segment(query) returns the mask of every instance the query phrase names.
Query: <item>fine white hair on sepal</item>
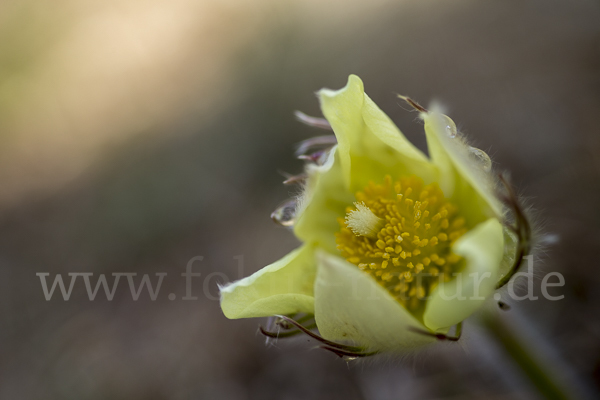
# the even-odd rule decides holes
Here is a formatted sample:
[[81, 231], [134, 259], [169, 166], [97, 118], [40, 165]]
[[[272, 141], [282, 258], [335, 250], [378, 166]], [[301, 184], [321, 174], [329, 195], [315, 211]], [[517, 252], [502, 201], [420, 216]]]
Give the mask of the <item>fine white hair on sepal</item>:
[[370, 208], [366, 206], [364, 202], [354, 202], [356, 209], [351, 211], [347, 214], [345, 219], [348, 227], [358, 236], [363, 236], [371, 238], [375, 238], [383, 225], [384, 221], [373, 213]]
[[450, 111], [447, 105], [446, 105], [441, 101], [438, 99], [433, 99], [428, 105], [430, 111], [434, 113], [445, 115], [447, 115]]
[[541, 245], [554, 245], [560, 242], [561, 238], [558, 234], [551, 233], [547, 233], [542, 235], [538, 238], [538, 243]]

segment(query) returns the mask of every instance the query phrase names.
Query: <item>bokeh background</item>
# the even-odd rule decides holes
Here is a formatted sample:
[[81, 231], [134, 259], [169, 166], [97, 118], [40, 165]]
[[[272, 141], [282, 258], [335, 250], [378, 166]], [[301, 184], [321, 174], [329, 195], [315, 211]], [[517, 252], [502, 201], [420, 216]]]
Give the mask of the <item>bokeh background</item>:
[[[513, 181], [535, 212], [544, 230], [544, 249], [535, 260], [541, 271], [558, 271], [565, 275], [564, 301], [511, 302], [505, 317], [537, 341], [549, 363], [561, 366], [563, 377], [590, 398], [600, 390], [600, 261], [600, 2], [593, 0], [424, 1], [208, 0], [3, 0], [0, 4], [0, 399], [479, 399], [536, 399], [536, 392], [502, 350], [473, 323], [467, 324], [465, 340], [401, 360], [379, 360], [348, 364], [302, 339], [268, 345], [257, 332], [258, 320], [228, 321], [219, 310], [217, 283], [240, 278], [281, 257], [298, 245], [292, 234], [270, 221], [269, 213], [297, 189], [281, 185], [281, 172], [299, 172], [303, 165], [293, 157], [294, 144], [319, 132], [294, 121], [293, 110], [320, 115], [314, 92], [322, 87], [341, 88], [351, 72], [363, 78], [367, 92], [415, 144], [424, 149], [422, 127], [394, 95], [403, 93], [425, 104], [435, 98], [447, 105], [451, 117], [477, 146], [490, 152], [497, 168], [510, 170]], [[65, 274], [72, 272], [102, 273], [131, 272], [142, 274], [167, 273], [155, 302], [145, 292], [135, 302], [123, 277], [111, 302], [101, 292], [90, 302], [80, 277], [68, 302], [57, 294], [45, 301], [38, 273]], [[203, 276], [194, 280], [195, 301], [182, 301], [186, 284], [179, 275], [194, 256], [204, 256], [193, 268]]]

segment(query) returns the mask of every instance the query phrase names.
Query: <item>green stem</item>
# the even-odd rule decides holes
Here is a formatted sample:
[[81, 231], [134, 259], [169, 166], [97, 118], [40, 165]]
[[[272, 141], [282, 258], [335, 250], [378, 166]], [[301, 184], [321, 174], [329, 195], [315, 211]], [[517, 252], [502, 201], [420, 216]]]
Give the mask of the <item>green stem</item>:
[[573, 396], [567, 395], [568, 391], [558, 382], [557, 375], [554, 371], [547, 369], [548, 363], [543, 363], [540, 357], [531, 344], [525, 343], [524, 338], [519, 336], [508, 324], [504, 322], [500, 316], [495, 315], [491, 315], [483, 318], [484, 325], [492, 336], [500, 343], [506, 352], [521, 369], [537, 389], [541, 395], [548, 399], [564, 400], [573, 398]]

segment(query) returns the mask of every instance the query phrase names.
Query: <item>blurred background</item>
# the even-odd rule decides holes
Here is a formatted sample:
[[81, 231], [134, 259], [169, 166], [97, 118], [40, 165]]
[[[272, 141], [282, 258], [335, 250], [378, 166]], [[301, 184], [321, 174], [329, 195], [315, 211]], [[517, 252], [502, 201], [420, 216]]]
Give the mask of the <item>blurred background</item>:
[[[257, 330], [260, 320], [227, 321], [219, 309], [217, 283], [241, 278], [278, 259], [298, 245], [292, 234], [269, 219], [270, 212], [297, 190], [283, 185], [280, 171], [296, 173], [303, 167], [292, 155], [297, 142], [320, 133], [293, 120], [294, 109], [320, 116], [315, 91], [323, 87], [341, 88], [351, 72], [362, 77], [367, 92], [415, 144], [425, 149], [422, 127], [394, 95], [400, 92], [426, 104], [435, 98], [447, 105], [449, 114], [478, 147], [490, 152], [498, 168], [507, 169], [549, 236], [536, 261], [537, 271], [561, 271], [566, 281], [563, 301], [513, 302], [503, 318], [516, 321], [541, 345], [549, 361], [561, 365], [572, 381], [591, 397], [600, 390], [600, 280], [598, 250], [600, 242], [600, 2], [591, 0], [416, 1], [138, 0], [3, 0], [0, 4], [0, 398], [5, 399], [445, 399], [531, 399], [538, 395], [507, 356], [473, 323], [466, 325], [465, 340], [456, 345], [444, 345], [408, 359], [347, 363], [301, 339], [267, 345]], [[149, 275], [154, 286], [157, 272], [167, 273], [155, 302], [145, 290], [135, 302], [123, 277], [111, 302], [102, 291], [91, 302], [79, 277], [67, 302], [58, 291], [46, 302], [37, 273], [64, 274], [71, 272], [93, 272], [92, 285], [101, 273], [132, 272]], [[195, 301], [184, 301], [185, 280], [179, 276], [194, 256], [205, 257], [193, 265], [202, 278], [193, 278]]]

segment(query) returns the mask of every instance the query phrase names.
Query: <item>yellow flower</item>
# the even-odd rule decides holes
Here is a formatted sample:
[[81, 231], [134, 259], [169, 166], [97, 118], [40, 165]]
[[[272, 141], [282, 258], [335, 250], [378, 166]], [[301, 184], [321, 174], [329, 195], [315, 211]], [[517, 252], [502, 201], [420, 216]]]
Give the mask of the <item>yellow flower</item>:
[[320, 334], [325, 340], [352, 343], [366, 352], [401, 351], [433, 341], [436, 333], [446, 333], [478, 309], [494, 291], [501, 276], [500, 269], [505, 252], [505, 236], [502, 223], [503, 207], [495, 194], [495, 181], [490, 173], [491, 163], [485, 152], [467, 145], [457, 132], [453, 120], [437, 111], [428, 111], [413, 103], [424, 123], [430, 157], [426, 156], [409, 142], [393, 123], [364, 92], [362, 80], [351, 74], [346, 87], [337, 91], [324, 89], [319, 92], [322, 112], [334, 131], [338, 144], [327, 153], [323, 162], [307, 164], [304, 193], [298, 201], [293, 231], [304, 244], [280, 260], [239, 281], [221, 288], [221, 306], [225, 316], [232, 319], [303, 313], [313, 314]]

